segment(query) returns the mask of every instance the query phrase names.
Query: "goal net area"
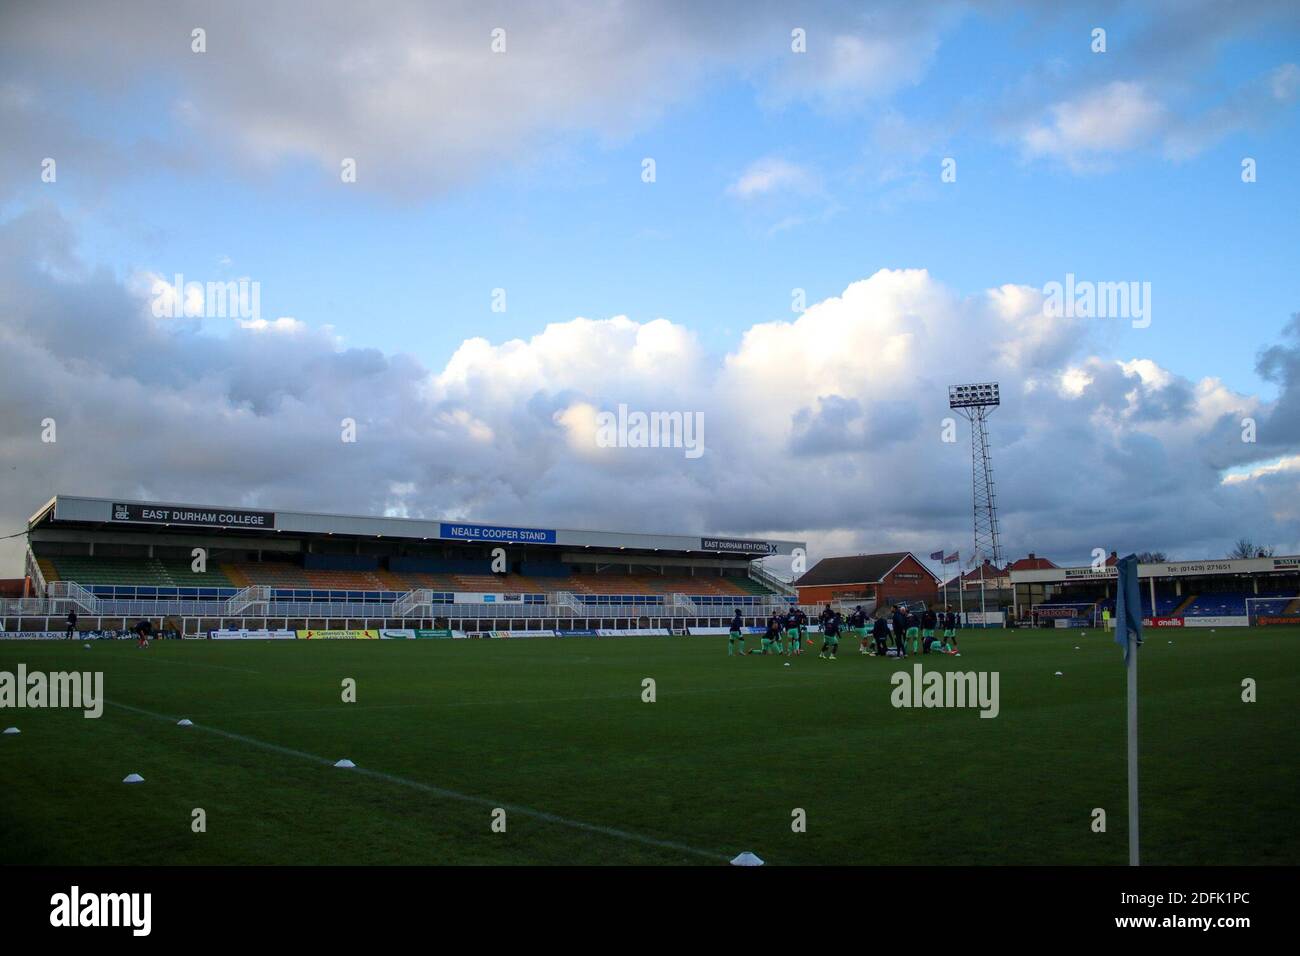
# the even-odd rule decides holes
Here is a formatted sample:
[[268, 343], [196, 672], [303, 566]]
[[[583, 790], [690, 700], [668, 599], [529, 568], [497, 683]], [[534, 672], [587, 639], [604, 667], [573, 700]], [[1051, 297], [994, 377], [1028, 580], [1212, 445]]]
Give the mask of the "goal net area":
[[1245, 614], [1251, 626], [1270, 625], [1300, 625], [1300, 595], [1249, 596], [1244, 599], [1243, 604]]
[[1092, 627], [1098, 624], [1100, 617], [1098, 603], [1071, 603], [1054, 602], [1032, 605], [1030, 609], [1034, 627]]

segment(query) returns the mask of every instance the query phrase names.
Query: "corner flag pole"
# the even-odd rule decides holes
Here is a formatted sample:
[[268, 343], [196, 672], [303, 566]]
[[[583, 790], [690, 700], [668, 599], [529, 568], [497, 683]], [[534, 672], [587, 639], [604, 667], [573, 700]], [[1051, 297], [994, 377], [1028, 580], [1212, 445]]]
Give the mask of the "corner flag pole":
[[1127, 674], [1127, 739], [1128, 790], [1129, 866], [1139, 866], [1139, 826], [1140, 806], [1138, 768], [1138, 708], [1137, 685], [1137, 656], [1136, 647], [1131, 636], [1126, 639], [1130, 646], [1126, 668]]
[[1117, 561], [1116, 616], [1116, 641], [1124, 648], [1127, 680], [1127, 751], [1129, 866], [1138, 866], [1140, 855], [1139, 825], [1140, 807], [1138, 756], [1137, 650], [1142, 644], [1142, 614], [1138, 575], [1138, 561], [1134, 554]]

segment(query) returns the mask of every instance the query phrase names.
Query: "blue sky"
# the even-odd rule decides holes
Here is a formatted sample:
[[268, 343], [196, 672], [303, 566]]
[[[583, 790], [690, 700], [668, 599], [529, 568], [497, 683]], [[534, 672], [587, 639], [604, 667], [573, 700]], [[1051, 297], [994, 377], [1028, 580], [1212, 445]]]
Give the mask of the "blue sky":
[[[1122, 390], [1139, 380], [1134, 362], [1154, 363], [1142, 387], [1190, 393], [1212, 378], [1245, 410], [1291, 414], [1287, 378], [1257, 373], [1260, 350], [1278, 345], [1300, 303], [1296, 13], [1284, 4], [1243, 3], [1230, 16], [1210, 5], [1065, 5], [1049, 14], [1010, 2], [976, 11], [960, 4], [750, 5], [698, 14], [685, 4], [573, 5], [542, 22], [508, 5], [398, 6], [388, 21], [359, 24], [338, 7], [301, 30], [292, 10], [139, 5], [114, 24], [91, 4], [72, 4], [59, 23], [36, 4], [8, 12], [0, 102], [9, 144], [0, 167], [0, 219], [13, 226], [35, 210], [76, 249], [75, 278], [37, 261], [34, 270], [75, 285], [100, 274], [129, 300], [151, 276], [260, 282], [263, 317], [293, 316], [311, 341], [276, 341], [289, 363], [323, 361], [315, 349], [409, 355], [428, 378], [417, 415], [480, 415], [475, 395], [448, 393], [447, 364], [474, 337], [534, 350], [547, 325], [626, 316], [642, 327], [660, 318], [686, 333], [682, 361], [707, 378], [753, 359], [743, 337], [765, 323], [794, 323], [793, 288], [813, 306], [884, 270], [922, 270], [951, 300], [900, 369], [867, 346], [841, 356], [852, 386], [831, 386], [823, 360], [781, 355], [811, 380], [810, 391], [917, 406], [928, 417], [944, 383], [995, 334], [1022, 341], [1026, 332], [962, 317], [1004, 284], [1033, 291], [1065, 278], [1151, 283], [1151, 327], [1110, 319], [1053, 331], [1051, 368], [1007, 367], [1031, 389], [1096, 363], [1127, 363]], [[799, 512], [764, 491], [746, 516], [720, 514], [692, 499], [674, 518], [651, 508], [646, 521], [743, 522], [719, 530], [785, 530], [837, 547], [870, 546], [878, 510], [787, 525], [769, 512]], [[343, 510], [501, 507], [527, 516], [577, 505], [515, 490], [503, 500], [428, 486], [426, 473], [412, 491], [351, 502], [344, 487], [320, 495]], [[278, 478], [196, 478], [182, 461], [173, 477], [118, 477], [133, 490], [266, 498]], [[960, 534], [959, 506], [924, 514], [909, 512], [876, 539]], [[1211, 461], [1207, 474], [1242, 474], [1300, 451], [1279, 441]], [[505, 403], [517, 410], [576, 398], [585, 386], [561, 373]], [[1242, 506], [1253, 534], [1290, 520], [1268, 491]], [[780, 442], [818, 397], [778, 410], [763, 433]], [[207, 317], [202, 336], [240, 347], [247, 330]], [[1217, 522], [1167, 549], [1213, 549], [1225, 533]], [[483, 51], [491, 24], [507, 26], [511, 47], [495, 61]], [[714, 480], [669, 469], [663, 480], [717, 491]], [[193, 24], [208, 24], [208, 52], [187, 50]], [[341, 156], [358, 158], [358, 183], [339, 182]], [[58, 183], [39, 183], [39, 160], [58, 158]], [[1228, 406], [1200, 397], [1202, 428]], [[808, 29], [808, 52], [790, 52], [790, 28]], [[559, 354], [547, 368], [582, 368], [587, 356]], [[1242, 157], [1257, 160], [1258, 182], [1241, 182]], [[1096, 26], [1107, 29], [1106, 53], [1089, 50]], [[1206, 433], [1177, 441], [1208, 456]], [[616, 392], [594, 388], [583, 400], [611, 404]], [[940, 182], [943, 159], [956, 160], [957, 181]], [[491, 310], [495, 288], [506, 290], [507, 311]], [[656, 181], [642, 182], [644, 158], [655, 160]], [[1100, 405], [1079, 414], [1096, 426]], [[1062, 535], [1058, 547], [1090, 550]]]

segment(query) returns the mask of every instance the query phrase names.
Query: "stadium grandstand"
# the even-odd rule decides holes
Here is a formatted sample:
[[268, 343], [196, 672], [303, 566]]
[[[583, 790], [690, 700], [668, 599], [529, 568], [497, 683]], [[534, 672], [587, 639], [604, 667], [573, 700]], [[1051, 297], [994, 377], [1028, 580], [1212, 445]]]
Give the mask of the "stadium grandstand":
[[[1300, 556], [1273, 556], [1260, 558], [1141, 563], [1138, 572], [1142, 587], [1142, 613], [1147, 625], [1158, 627], [1276, 625], [1300, 625]], [[1112, 552], [1104, 561], [1084, 567], [1013, 567], [1008, 571], [1013, 593], [1012, 618], [1021, 624], [1039, 626], [1092, 626], [1115, 612], [1116, 555]]]
[[587, 633], [600, 629], [684, 630], [725, 625], [739, 607], [752, 627], [793, 600], [794, 588], [762, 567], [763, 557], [792, 554], [803, 542], [719, 537], [528, 528], [431, 519], [317, 514], [59, 495], [30, 517], [26, 531], [26, 575], [21, 596], [2, 599], [5, 631], [60, 631], [68, 611], [76, 611], [81, 630], [113, 630], [146, 618], [162, 629], [166, 621], [189, 637], [233, 629], [333, 630], [403, 628], [441, 629], [457, 634], [551, 632]]

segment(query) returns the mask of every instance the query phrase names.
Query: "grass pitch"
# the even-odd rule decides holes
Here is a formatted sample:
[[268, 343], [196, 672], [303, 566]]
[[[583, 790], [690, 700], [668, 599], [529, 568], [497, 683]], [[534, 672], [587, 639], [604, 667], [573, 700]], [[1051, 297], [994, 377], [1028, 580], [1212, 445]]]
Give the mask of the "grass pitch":
[[[963, 657], [920, 657], [926, 668], [1000, 672], [1000, 716], [982, 720], [975, 709], [894, 709], [889, 675], [914, 663], [864, 657], [846, 640], [838, 661], [726, 656], [726, 637], [551, 639], [484, 641], [158, 642], [142, 651], [131, 642], [0, 642], [0, 670], [101, 670], [108, 703], [97, 721], [73, 711], [0, 709], [0, 723], [23, 731], [0, 739], [0, 862], [29, 864], [711, 864], [750, 849], [772, 864], [1123, 864], [1127, 861], [1124, 672], [1119, 649], [1108, 634], [1059, 631], [962, 631]], [[1297, 628], [1151, 631], [1140, 658], [1144, 864], [1295, 864], [1300, 862], [1300, 830], [1294, 808], [1299, 766]], [[1243, 703], [1241, 681], [1258, 681], [1258, 703]], [[356, 679], [357, 703], [341, 702], [343, 679]], [[1107, 833], [1091, 832], [1095, 807], [1107, 810]], [[793, 809], [806, 810], [807, 832], [791, 832]], [[657, 702], [642, 702], [642, 680], [656, 681]], [[193, 809], [206, 811], [207, 832], [192, 832]], [[491, 829], [495, 807], [506, 809], [506, 832]], [[356, 761], [357, 770], [334, 769], [339, 757]], [[145, 776], [140, 786], [120, 782], [131, 771]]]

